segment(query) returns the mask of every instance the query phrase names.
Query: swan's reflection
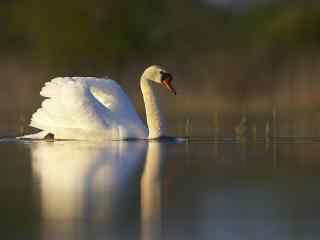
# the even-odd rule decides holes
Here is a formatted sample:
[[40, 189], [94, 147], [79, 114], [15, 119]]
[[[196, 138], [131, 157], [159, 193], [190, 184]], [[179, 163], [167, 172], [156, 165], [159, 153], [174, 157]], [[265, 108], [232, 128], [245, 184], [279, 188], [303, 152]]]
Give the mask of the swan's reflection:
[[[56, 233], [65, 231], [69, 233], [75, 229], [74, 223], [79, 221], [85, 224], [80, 226], [81, 234], [88, 235], [99, 233], [100, 235], [117, 233], [110, 233], [110, 226], [114, 226], [113, 231], [119, 232], [129, 225], [139, 225], [139, 220], [129, 220], [140, 215], [142, 219], [142, 236], [146, 239], [152, 239], [160, 234], [160, 205], [161, 193], [159, 175], [160, 177], [160, 163], [162, 155], [161, 144], [156, 142], [139, 142], [111, 142], [102, 145], [92, 144], [85, 142], [59, 142], [49, 143], [45, 142], [32, 144], [31, 148], [34, 173], [38, 176], [41, 190], [42, 215], [45, 223], [44, 230], [45, 237], [52, 238]], [[72, 226], [66, 230], [59, 229], [60, 224]], [[140, 230], [135, 231], [138, 235]], [[62, 237], [58, 235], [53, 237]], [[116, 225], [120, 225], [120, 229]]]
[[154, 239], [152, 240], [161, 239], [161, 162], [163, 158], [164, 152], [164, 145], [157, 142], [150, 142], [148, 148], [146, 160], [145, 167], [141, 181], [141, 201], [142, 233], [142, 239], [147, 240]]
[[[90, 143], [72, 142], [57, 142], [53, 144], [47, 143], [40, 143], [32, 146], [33, 164], [34, 169], [40, 178], [42, 202], [43, 206], [43, 215], [48, 219], [61, 219], [65, 220], [82, 217], [88, 217], [93, 218], [91, 211], [89, 216], [83, 216], [84, 213], [88, 213], [88, 207], [92, 210], [97, 210], [94, 216], [97, 217], [102, 214], [110, 214], [112, 210], [112, 202], [116, 205], [120, 196], [126, 193], [130, 186], [128, 184], [130, 177], [135, 177], [135, 172], [143, 167], [144, 157], [147, 145], [144, 143], [133, 143], [111, 142], [106, 145], [91, 145]], [[107, 203], [104, 194], [112, 200]]]

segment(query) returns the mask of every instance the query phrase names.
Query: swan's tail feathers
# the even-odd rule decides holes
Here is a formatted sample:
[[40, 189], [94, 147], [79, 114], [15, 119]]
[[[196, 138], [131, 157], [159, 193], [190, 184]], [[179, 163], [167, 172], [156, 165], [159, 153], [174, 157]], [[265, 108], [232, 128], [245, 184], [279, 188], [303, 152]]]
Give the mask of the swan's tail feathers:
[[57, 138], [68, 138], [77, 136], [81, 131], [82, 133], [91, 132], [103, 132], [111, 127], [112, 121], [112, 113], [104, 106], [92, 95], [88, 86], [85, 81], [81, 81], [81, 79], [68, 77], [64, 77], [62, 78], [55, 78], [45, 84], [40, 93], [43, 96], [47, 98], [42, 102], [41, 106], [32, 116], [30, 126], [49, 132], [54, 133]]
[[31, 139], [40, 140], [45, 138], [45, 136], [49, 134], [47, 131], [40, 131], [40, 132], [32, 134], [24, 135], [25, 136], [16, 137], [16, 139], [20, 139], [22, 140], [27, 139]]
[[73, 81], [72, 78], [62, 78], [58, 77], [60, 78], [55, 78], [48, 82], [47, 81], [41, 90], [40, 93], [41, 96], [50, 98], [51, 97], [56, 97], [57, 95], [61, 95], [61, 93], [64, 88], [68, 82], [72, 82]]

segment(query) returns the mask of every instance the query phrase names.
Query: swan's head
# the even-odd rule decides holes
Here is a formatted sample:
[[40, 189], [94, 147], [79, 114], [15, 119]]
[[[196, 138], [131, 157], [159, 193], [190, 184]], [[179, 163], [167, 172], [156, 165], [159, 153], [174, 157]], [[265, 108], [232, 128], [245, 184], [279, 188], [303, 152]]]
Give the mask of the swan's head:
[[148, 80], [153, 81], [160, 84], [164, 86], [168, 89], [175, 95], [176, 95], [176, 91], [172, 85], [172, 82], [173, 78], [171, 74], [163, 68], [160, 66], [156, 65], [152, 65], [145, 70], [142, 77]]

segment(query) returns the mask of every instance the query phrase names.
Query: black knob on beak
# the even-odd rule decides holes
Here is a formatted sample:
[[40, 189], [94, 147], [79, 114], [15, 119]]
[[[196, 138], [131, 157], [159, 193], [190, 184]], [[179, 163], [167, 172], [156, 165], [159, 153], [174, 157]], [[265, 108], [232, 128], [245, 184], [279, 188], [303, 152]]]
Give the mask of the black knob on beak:
[[173, 78], [171, 74], [170, 73], [161, 71], [160, 73], [161, 75], [161, 82], [165, 80], [172, 81]]

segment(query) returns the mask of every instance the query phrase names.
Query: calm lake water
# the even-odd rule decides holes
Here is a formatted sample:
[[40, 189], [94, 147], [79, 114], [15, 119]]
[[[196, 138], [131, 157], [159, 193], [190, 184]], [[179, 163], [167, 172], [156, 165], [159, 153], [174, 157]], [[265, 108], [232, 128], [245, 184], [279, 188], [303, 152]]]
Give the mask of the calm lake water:
[[258, 143], [213, 142], [205, 139], [199, 139], [188, 142], [172, 143], [146, 142], [142, 141], [94, 143], [69, 141], [53, 142], [29, 142], [2, 140], [0, 144], [1, 159], [0, 164], [0, 221], [1, 239], [15, 240], [98, 239], [137, 239], [141, 240], [180, 239], [213, 239], [226, 240], [243, 239], [247, 240], [266, 239], [320, 239], [320, 159], [319, 142], [308, 140], [294, 142]]

